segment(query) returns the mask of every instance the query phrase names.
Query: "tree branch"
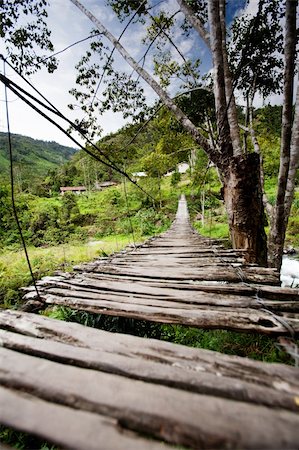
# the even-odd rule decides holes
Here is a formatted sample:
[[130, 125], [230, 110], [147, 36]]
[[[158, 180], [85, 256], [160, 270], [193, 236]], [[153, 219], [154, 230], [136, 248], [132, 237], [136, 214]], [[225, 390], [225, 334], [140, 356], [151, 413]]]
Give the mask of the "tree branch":
[[230, 130], [228, 121], [226, 96], [225, 87], [225, 81], [224, 66], [222, 46], [222, 32], [220, 19], [219, 0], [209, 0], [208, 5], [208, 10], [211, 36], [210, 37], [212, 55], [213, 59], [214, 77], [214, 90], [217, 122], [221, 152], [224, 160], [224, 163], [229, 164], [228, 158], [233, 155], [233, 149], [230, 134]]
[[[160, 29], [162, 33], [169, 41], [171, 45], [172, 45], [183, 60], [186, 65], [187, 71], [188, 69], [189, 74], [193, 79], [195, 82], [195, 78], [194, 75], [190, 69], [188, 68], [188, 64], [186, 59], [177, 46], [172, 39], [164, 29], [165, 28], [161, 27], [155, 17], [150, 14], [150, 16], [155, 23]], [[178, 10], [176, 13], [171, 16], [171, 19], [179, 12]]]
[[284, 202], [290, 159], [290, 149], [292, 133], [292, 112], [293, 90], [295, 64], [296, 42], [296, 6], [297, 0], [286, 0], [286, 21], [285, 44], [284, 52], [285, 56], [284, 77], [284, 93], [282, 119], [281, 147], [280, 152], [280, 165], [278, 181], [278, 189], [276, 205], [277, 211], [277, 221], [281, 220], [282, 216], [285, 216], [284, 209]]
[[226, 99], [228, 111], [228, 119], [234, 154], [235, 156], [243, 154], [242, 150], [238, 122], [237, 110], [233, 90], [233, 83], [231, 73], [229, 66], [228, 59], [226, 43], [226, 27], [225, 0], [220, 0], [220, 17], [222, 33], [222, 45], [223, 63], [224, 71], [225, 89]]
[[209, 156], [214, 163], [221, 166], [220, 153], [219, 153], [211, 148], [208, 141], [204, 136], [200, 134], [197, 128], [176, 104], [172, 100], [169, 96], [146, 70], [139, 66], [135, 60], [131, 56], [119, 42], [101, 22], [77, 0], [69, 0], [78, 8], [93, 22], [98, 29], [115, 47], [126, 61], [153, 89], [164, 103], [174, 114], [177, 119], [188, 132], [192, 135], [195, 140]]
[[[255, 152], [259, 155], [260, 159], [260, 177], [261, 181], [262, 193], [264, 207], [271, 221], [273, 214], [273, 207], [270, 203], [266, 194], [264, 186], [264, 178], [263, 161], [263, 157], [261, 153], [259, 144], [257, 139], [255, 133], [253, 125], [253, 103], [254, 93], [253, 91], [249, 104], [249, 120], [250, 126], [249, 130], [248, 127], [247, 129], [250, 133], [251, 139], [254, 149]], [[242, 127], [243, 129], [247, 127], [243, 127]]]
[[179, 5], [181, 10], [184, 14], [187, 19], [199, 34], [205, 43], [209, 48], [211, 48], [210, 37], [208, 32], [205, 28], [203, 23], [195, 16], [194, 12], [191, 7], [187, 4], [185, 0], [176, 0]]

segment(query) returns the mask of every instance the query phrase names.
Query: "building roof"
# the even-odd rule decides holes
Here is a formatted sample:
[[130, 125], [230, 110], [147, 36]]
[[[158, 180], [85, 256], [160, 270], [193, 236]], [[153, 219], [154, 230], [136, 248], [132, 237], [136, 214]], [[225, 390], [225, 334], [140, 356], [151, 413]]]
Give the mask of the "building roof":
[[110, 181], [105, 181], [103, 182], [99, 182], [95, 184], [97, 188], [98, 187], [109, 187], [117, 184], [116, 182]]
[[60, 191], [86, 191], [86, 187], [84, 186], [79, 186], [75, 187], [60, 187]]

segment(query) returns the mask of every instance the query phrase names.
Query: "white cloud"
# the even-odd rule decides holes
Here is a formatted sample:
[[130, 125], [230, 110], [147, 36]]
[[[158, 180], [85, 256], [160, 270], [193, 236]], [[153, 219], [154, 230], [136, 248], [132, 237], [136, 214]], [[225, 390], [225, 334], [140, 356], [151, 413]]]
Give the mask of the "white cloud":
[[240, 10], [236, 12], [235, 16], [241, 16], [245, 14], [251, 16], [249, 17], [253, 17], [257, 14], [258, 10], [258, 0], [249, 0], [247, 4], [243, 10]]

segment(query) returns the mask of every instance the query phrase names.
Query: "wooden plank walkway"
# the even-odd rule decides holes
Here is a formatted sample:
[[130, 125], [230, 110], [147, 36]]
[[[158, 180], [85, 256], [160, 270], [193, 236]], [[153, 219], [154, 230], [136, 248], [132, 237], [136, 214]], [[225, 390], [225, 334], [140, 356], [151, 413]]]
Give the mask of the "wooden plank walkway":
[[299, 429], [299, 384], [298, 369], [278, 364], [269, 364], [150, 339], [111, 333], [28, 313], [7, 310], [0, 313], [0, 423], [45, 439], [63, 448], [108, 450], [167, 449], [175, 445], [196, 449], [298, 449]]
[[[138, 247], [76, 267], [76, 273], [67, 273], [45, 278], [38, 282], [40, 297], [43, 303], [40, 307], [51, 305], [60, 305], [93, 313], [127, 317], [163, 323], [181, 324], [208, 329], [218, 328], [240, 331], [255, 331], [274, 335], [289, 334], [290, 328], [294, 334], [299, 332], [299, 290], [279, 287], [279, 274], [275, 269], [265, 268], [244, 264], [244, 252], [225, 248], [218, 242], [201, 237], [191, 228], [185, 199], [181, 198], [176, 218], [170, 230]], [[26, 300], [36, 300], [36, 292], [31, 287], [25, 297]]]

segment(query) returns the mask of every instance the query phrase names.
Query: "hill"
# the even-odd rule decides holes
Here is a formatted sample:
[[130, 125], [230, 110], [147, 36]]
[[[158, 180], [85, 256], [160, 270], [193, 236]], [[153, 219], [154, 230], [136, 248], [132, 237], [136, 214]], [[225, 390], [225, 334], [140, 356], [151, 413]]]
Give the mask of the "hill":
[[[69, 160], [76, 151], [74, 148], [63, 146], [55, 142], [51, 142], [39, 140], [16, 134], [12, 134], [12, 146], [14, 167], [18, 176], [25, 180], [33, 177], [36, 178], [44, 176], [51, 169], [53, 169]], [[9, 176], [8, 138], [6, 133], [0, 133], [0, 173], [3, 180]]]

